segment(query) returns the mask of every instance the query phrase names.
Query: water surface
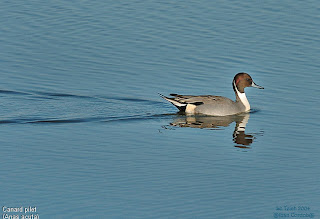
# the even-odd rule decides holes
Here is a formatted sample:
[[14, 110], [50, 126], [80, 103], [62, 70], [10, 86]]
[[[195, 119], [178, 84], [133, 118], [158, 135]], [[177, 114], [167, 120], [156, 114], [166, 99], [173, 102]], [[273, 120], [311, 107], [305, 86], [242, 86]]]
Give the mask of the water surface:
[[[11, 207], [36, 206], [40, 218], [259, 218], [273, 218], [277, 212], [292, 214], [293, 210], [285, 211], [283, 206], [308, 206], [310, 210], [299, 211], [319, 217], [319, 179], [318, 156], [319, 86], [319, 5], [317, 1], [295, 2], [288, 1], [261, 3], [254, 2], [198, 1], [181, 2], [133, 1], [119, 2], [91, 1], [71, 2], [57, 1], [46, 2], [33, 0], [29, 1], [3, 2], [0, 11], [1, 26], [0, 45], [1, 78], [0, 82], [1, 180], [0, 204]], [[220, 95], [235, 99], [231, 83], [235, 73], [249, 72], [257, 84], [264, 86], [265, 90], [247, 88], [246, 93], [252, 107], [251, 113], [227, 118], [199, 118], [180, 115], [174, 107], [159, 97], [157, 93], [202, 94]]]

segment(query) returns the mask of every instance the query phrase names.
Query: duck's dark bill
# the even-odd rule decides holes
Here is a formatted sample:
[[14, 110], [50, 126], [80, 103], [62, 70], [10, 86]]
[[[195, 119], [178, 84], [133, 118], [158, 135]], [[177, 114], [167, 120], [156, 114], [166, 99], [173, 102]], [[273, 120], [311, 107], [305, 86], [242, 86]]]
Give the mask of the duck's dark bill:
[[252, 81], [251, 87], [259, 88], [260, 89], [264, 89], [264, 87], [258, 85], [253, 82]]

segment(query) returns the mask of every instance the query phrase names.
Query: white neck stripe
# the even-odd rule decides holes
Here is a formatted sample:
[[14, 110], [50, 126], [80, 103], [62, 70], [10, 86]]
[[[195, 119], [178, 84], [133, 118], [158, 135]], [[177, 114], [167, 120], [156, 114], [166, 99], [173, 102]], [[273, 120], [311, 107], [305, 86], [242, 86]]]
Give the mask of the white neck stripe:
[[237, 94], [240, 100], [245, 107], [245, 110], [248, 111], [250, 110], [250, 105], [245, 93], [238, 92], [240, 91], [238, 90], [236, 85], [234, 81], [234, 86]]

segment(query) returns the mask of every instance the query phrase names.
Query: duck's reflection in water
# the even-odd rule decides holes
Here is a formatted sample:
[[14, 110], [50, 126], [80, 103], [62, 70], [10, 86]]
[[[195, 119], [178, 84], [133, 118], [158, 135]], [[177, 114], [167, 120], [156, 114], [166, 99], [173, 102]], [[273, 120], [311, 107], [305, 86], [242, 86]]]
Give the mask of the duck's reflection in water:
[[253, 134], [246, 134], [245, 131], [246, 126], [249, 120], [250, 114], [246, 113], [244, 114], [228, 116], [215, 117], [211, 116], [182, 116], [174, 120], [170, 125], [174, 126], [185, 127], [198, 128], [217, 129], [221, 129], [221, 127], [228, 127], [231, 123], [235, 122], [235, 129], [233, 133], [233, 139], [234, 143], [236, 143], [235, 147], [242, 148], [251, 148], [249, 147], [253, 142], [255, 138]]

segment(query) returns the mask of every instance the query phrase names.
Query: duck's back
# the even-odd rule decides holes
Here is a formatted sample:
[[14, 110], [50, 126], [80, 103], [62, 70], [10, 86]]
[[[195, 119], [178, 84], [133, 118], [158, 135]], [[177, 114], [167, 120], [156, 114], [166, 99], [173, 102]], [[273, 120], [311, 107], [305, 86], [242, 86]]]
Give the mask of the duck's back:
[[240, 102], [235, 102], [228, 98], [220, 96], [208, 95], [195, 96], [187, 95], [172, 95], [176, 97], [172, 98], [177, 102], [187, 104], [186, 108], [184, 109], [186, 113], [197, 114], [203, 114], [217, 116], [221, 116], [235, 114], [242, 112], [244, 107]]

